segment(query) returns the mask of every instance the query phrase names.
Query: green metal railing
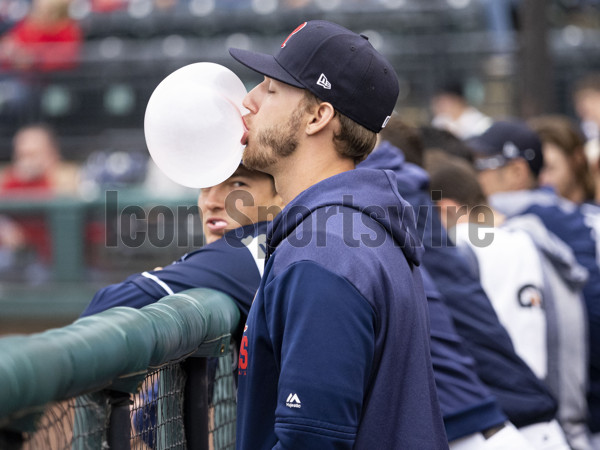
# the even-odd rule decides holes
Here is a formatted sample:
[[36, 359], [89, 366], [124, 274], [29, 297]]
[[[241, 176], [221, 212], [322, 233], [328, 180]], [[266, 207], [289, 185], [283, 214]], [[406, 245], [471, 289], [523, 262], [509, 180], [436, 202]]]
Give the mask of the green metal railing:
[[[206, 433], [216, 425], [215, 418], [223, 412], [212, 409], [209, 420], [209, 386], [214, 378], [207, 378], [206, 359], [229, 354], [231, 333], [238, 327], [239, 310], [229, 297], [217, 291], [199, 288], [168, 296], [155, 303], [140, 309], [117, 307], [92, 316], [82, 318], [65, 327], [27, 336], [10, 336], [0, 339], [0, 415], [0, 443], [3, 448], [21, 448], [26, 436], [36, 432], [50, 404], [70, 400], [75, 412], [71, 414], [73, 437], [69, 448], [103, 448], [104, 443], [114, 444], [109, 448], [129, 448], [131, 394], [138, 392], [149, 371], [161, 369], [151, 382], [156, 390], [152, 426], [158, 429], [153, 438], [156, 448], [207, 448], [208, 436], [193, 436], [194, 430]], [[172, 384], [181, 383], [184, 378], [188, 380], [182, 395], [176, 398], [167, 396]], [[177, 410], [184, 420], [175, 420], [164, 415], [167, 407]], [[86, 433], [90, 428], [103, 430], [97, 434]], [[165, 371], [176, 363], [181, 369]], [[185, 442], [198, 442], [193, 446], [186, 447]], [[192, 420], [192, 426], [184, 427], [187, 420]], [[171, 439], [177, 440], [182, 446], [172, 444]], [[221, 365], [231, 369], [231, 362]]]

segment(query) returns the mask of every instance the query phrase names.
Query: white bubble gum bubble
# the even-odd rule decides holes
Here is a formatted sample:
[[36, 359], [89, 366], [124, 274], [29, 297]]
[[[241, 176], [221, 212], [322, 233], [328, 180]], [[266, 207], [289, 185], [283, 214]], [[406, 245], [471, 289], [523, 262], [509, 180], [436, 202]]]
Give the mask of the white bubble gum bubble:
[[241, 103], [246, 93], [245, 87], [239, 78], [227, 68], [214, 63], [196, 63], [182, 68], [169, 75], [157, 86], [148, 103], [145, 114], [144, 131], [148, 149], [152, 158], [165, 175], [174, 181], [187, 187], [200, 188], [213, 186], [227, 179], [237, 168], [241, 160], [244, 146], [240, 142], [245, 130], [241, 116], [245, 111]]

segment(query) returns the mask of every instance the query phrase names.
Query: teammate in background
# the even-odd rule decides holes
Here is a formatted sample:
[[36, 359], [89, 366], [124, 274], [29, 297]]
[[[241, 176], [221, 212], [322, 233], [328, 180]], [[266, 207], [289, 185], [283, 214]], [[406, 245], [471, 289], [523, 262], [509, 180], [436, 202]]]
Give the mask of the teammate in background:
[[88, 316], [116, 306], [126, 306], [139, 308], [157, 301], [163, 297], [186, 289], [201, 287], [219, 290], [231, 296], [239, 307], [243, 317], [247, 316], [253, 298], [257, 290], [264, 265], [264, 244], [268, 220], [275, 216], [282, 207], [281, 199], [275, 192], [272, 176], [248, 169], [241, 165], [231, 177], [219, 185], [201, 190], [198, 201], [205, 239], [208, 245], [196, 251], [186, 254], [178, 261], [161, 269], [133, 275], [123, 282], [106, 287], [97, 293], [81, 315]]
[[[539, 177], [541, 186], [552, 186], [556, 193], [578, 205], [581, 212], [584, 216], [586, 225], [594, 231], [595, 236], [600, 238], [600, 205], [595, 202], [596, 189], [593, 174], [589, 167], [584, 150], [585, 141], [578, 129], [569, 118], [561, 116], [543, 116], [531, 120], [530, 125], [538, 134], [542, 141], [543, 147], [544, 164]], [[600, 240], [596, 237], [597, 255], [600, 257]]]
[[[431, 325], [431, 347], [437, 390], [451, 447], [480, 449], [489, 448], [530, 448], [515, 441], [521, 438], [508, 423], [504, 428], [498, 428], [499, 406], [512, 423], [525, 431], [532, 430], [533, 437], [527, 436], [536, 444], [544, 439], [543, 423], [554, 419], [556, 404], [548, 390], [523, 361], [516, 355], [509, 337], [499, 321], [477, 278], [473, 276], [466, 262], [448, 239], [437, 212], [431, 201], [428, 176], [423, 169], [404, 161], [403, 151], [394, 146], [400, 130], [413, 135], [411, 139], [403, 138], [399, 142], [405, 145], [410, 142], [416, 145], [408, 151], [412, 154], [418, 154], [424, 150], [418, 139], [418, 131], [405, 126], [397, 127], [401, 120], [394, 115], [380, 135], [382, 140], [371, 155], [358, 166], [392, 170], [396, 175], [399, 193], [417, 210], [417, 226], [425, 247], [424, 267], [432, 277], [434, 286], [428, 291]], [[442, 294], [429, 295], [438, 289]]]
[[437, 398], [430, 356], [428, 312], [420, 270], [421, 250], [410, 207], [399, 197], [392, 174], [377, 170], [351, 170], [373, 150], [377, 136], [394, 108], [398, 93], [398, 81], [393, 69], [365, 38], [325, 20], [305, 22], [290, 34], [275, 57], [231, 48], [232, 57], [266, 78], [244, 98], [246, 127], [244, 164], [274, 175], [276, 188], [288, 206], [274, 220], [267, 241], [267, 261], [263, 278], [247, 320], [241, 348], [238, 388], [237, 449], [306, 448], [369, 449], [375, 448], [440, 449], [448, 447]]
[[[428, 164], [428, 160], [432, 154], [439, 152], [446, 154], [451, 154], [471, 162], [473, 161], [473, 156], [471, 150], [463, 141], [453, 134], [446, 130], [439, 129], [432, 126], [422, 126], [418, 129], [421, 140], [424, 154], [422, 167], [427, 168]], [[397, 145], [398, 149], [403, 147]]]
[[468, 103], [463, 92], [463, 86], [459, 83], [450, 83], [440, 88], [431, 99], [431, 109], [433, 114], [432, 125], [437, 128], [445, 130], [453, 134], [461, 139], [465, 139], [483, 132], [492, 124], [492, 119]]
[[595, 186], [593, 177], [588, 165], [584, 150], [585, 139], [577, 127], [567, 116], [542, 116], [531, 119], [528, 123], [541, 139], [544, 163], [539, 176], [540, 185], [553, 188], [557, 194], [577, 204], [593, 202], [595, 195]]
[[[276, 194], [272, 177], [264, 173], [249, 170], [241, 164], [231, 177], [216, 186], [201, 190], [198, 200], [206, 246], [183, 256], [180, 260], [164, 268], [133, 275], [123, 282], [101, 289], [80, 316], [92, 315], [113, 307], [124, 306], [139, 308], [155, 302], [167, 295], [193, 288], [201, 287], [215, 289], [230, 295], [237, 305], [241, 312], [240, 328], [233, 337], [239, 346], [242, 327], [259, 284], [264, 266], [264, 243], [266, 238], [267, 220], [272, 219], [282, 208], [281, 198]], [[137, 398], [133, 415], [133, 427], [139, 431], [142, 439], [149, 447], [154, 447], [154, 434], [145, 432], [156, 424], [156, 409], [157, 385], [146, 387], [147, 394]]]
[[483, 134], [468, 141], [476, 157], [475, 166], [478, 170], [478, 180], [491, 206], [509, 218], [526, 214], [533, 214], [539, 217], [546, 228], [567, 244], [572, 250], [578, 263], [587, 269], [589, 277], [583, 289], [587, 312], [589, 335], [589, 380], [588, 407], [590, 414], [589, 428], [594, 433], [600, 431], [600, 302], [600, 270], [597, 257], [597, 244], [591, 228], [586, 225], [586, 219], [576, 205], [546, 190], [538, 190], [538, 178], [543, 162], [541, 143], [537, 135], [524, 123], [517, 121], [503, 121], [496, 123]]
[[[557, 417], [564, 430], [571, 449], [591, 449], [587, 419], [586, 387], [587, 383], [587, 326], [581, 288], [587, 279], [587, 271], [577, 263], [569, 247], [546, 230], [537, 216], [529, 215], [508, 219], [489, 207], [477, 180], [476, 174], [468, 163], [449, 156], [431, 170], [431, 191], [443, 194], [436, 204], [441, 207], [441, 218], [450, 235], [472, 264], [502, 323], [508, 332], [518, 354], [549, 387], [559, 404]], [[554, 422], [546, 428], [552, 432], [539, 448], [557, 448], [562, 440], [564, 448], [568, 448], [558, 424]]]

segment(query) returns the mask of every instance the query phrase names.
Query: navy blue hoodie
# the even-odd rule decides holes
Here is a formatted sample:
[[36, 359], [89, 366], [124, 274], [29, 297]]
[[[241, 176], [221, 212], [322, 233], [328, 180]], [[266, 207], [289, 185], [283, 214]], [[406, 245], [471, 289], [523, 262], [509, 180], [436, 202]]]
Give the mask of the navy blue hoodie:
[[[549, 391], [515, 352], [510, 338], [498, 319], [492, 306], [479, 281], [473, 276], [468, 264], [449, 240], [441, 222], [438, 209], [433, 206], [428, 188], [429, 179], [427, 173], [418, 166], [405, 162], [401, 151], [387, 142], [383, 142], [359, 167], [392, 169], [397, 176], [399, 193], [417, 210], [417, 226], [425, 248], [423, 264], [433, 279], [452, 317], [457, 333], [462, 337], [465, 347], [475, 361], [475, 369], [481, 381], [489, 388], [512, 423], [519, 427], [554, 418], [557, 406]], [[477, 406], [479, 393], [472, 392], [468, 397], [462, 397], [458, 391], [452, 396], [457, 400], [471, 403], [471, 409]], [[463, 405], [459, 403], [442, 405], [445, 416], [452, 411], [458, 412]], [[438, 389], [456, 389], [460, 386], [442, 382], [438, 375]], [[432, 330], [436, 327], [432, 318]]]
[[431, 353], [437, 390], [446, 429], [447, 436], [450, 441], [478, 432], [483, 431], [506, 422], [507, 418], [501, 410], [495, 398], [486, 386], [481, 382], [476, 373], [474, 360], [468, 353], [461, 338], [456, 331], [450, 314], [442, 298], [428, 272], [423, 267], [422, 272], [429, 309], [431, 328]]
[[390, 172], [371, 170], [351, 170], [323, 180], [297, 196], [274, 220], [267, 239], [267, 262], [263, 279], [249, 314], [240, 350], [237, 437], [237, 449], [371, 449], [375, 448], [420, 450], [448, 448], [434, 383], [429, 346], [429, 317], [419, 265], [422, 249], [416, 236], [411, 208], [399, 196], [394, 175]]

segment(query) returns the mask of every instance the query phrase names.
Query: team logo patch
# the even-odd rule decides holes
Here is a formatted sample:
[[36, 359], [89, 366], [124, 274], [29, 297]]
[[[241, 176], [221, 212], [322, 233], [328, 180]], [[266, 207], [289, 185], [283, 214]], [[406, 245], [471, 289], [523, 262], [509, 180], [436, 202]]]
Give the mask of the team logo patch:
[[284, 48], [291, 37], [303, 29], [307, 24], [307, 22], [305, 22], [300, 25], [293, 31], [290, 34], [281, 45], [281, 48]]
[[297, 394], [295, 393], [290, 393], [287, 398], [286, 402], [286, 406], [290, 408], [301, 408], [301, 403], [299, 398]]
[[518, 300], [519, 304], [523, 307], [541, 307], [543, 298], [540, 289], [533, 285], [525, 285], [519, 290], [518, 295]]
[[316, 84], [326, 89], [331, 89], [331, 84], [328, 80], [326, 76], [322, 73], [319, 78]]

